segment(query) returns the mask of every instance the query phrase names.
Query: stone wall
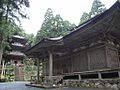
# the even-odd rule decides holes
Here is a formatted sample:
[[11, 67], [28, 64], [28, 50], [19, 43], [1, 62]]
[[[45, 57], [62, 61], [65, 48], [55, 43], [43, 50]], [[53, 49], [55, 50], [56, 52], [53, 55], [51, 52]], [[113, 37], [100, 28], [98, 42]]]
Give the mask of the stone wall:
[[71, 87], [82, 87], [95, 88], [102, 88], [106, 89], [104, 88], [111, 89], [120, 90], [120, 79], [111, 79], [107, 80], [80, 80], [82, 81], [76, 80], [65, 80], [63, 84], [66, 86]]

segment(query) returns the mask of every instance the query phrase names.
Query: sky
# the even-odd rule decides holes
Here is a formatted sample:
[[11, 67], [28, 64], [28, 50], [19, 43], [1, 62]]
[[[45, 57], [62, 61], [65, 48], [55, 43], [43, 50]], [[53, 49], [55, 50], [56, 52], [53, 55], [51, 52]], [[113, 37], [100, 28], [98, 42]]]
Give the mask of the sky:
[[[53, 10], [53, 14], [56, 15], [56, 14], [60, 14], [61, 17], [65, 20], [67, 20], [71, 22], [71, 23], [75, 23], [77, 26], [80, 21], [80, 18], [83, 12], [89, 12], [91, 8], [93, 1], [94, 0], [30, 0], [30, 8], [28, 9], [28, 13], [29, 19], [22, 19], [21, 21], [22, 27], [25, 31], [25, 32], [29, 34], [33, 34], [36, 35], [38, 30], [40, 30], [41, 26], [42, 23], [44, 19], [44, 15], [47, 9], [50, 8]], [[100, 0], [104, 5], [105, 3], [106, 8], [108, 8], [114, 4], [117, 0]]]

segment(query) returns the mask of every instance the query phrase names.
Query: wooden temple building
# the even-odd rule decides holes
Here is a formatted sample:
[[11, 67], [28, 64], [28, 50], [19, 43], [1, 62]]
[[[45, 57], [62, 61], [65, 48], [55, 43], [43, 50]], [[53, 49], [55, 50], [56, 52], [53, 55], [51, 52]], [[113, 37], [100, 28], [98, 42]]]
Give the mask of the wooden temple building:
[[4, 56], [5, 59], [7, 63], [6, 64], [6, 68], [8, 66], [9, 69], [9, 65], [13, 65], [11, 64], [15, 65], [14, 72], [15, 77], [15, 81], [19, 81], [24, 80], [24, 74], [22, 66], [23, 68], [23, 59], [25, 58], [25, 54], [23, 53], [26, 48], [25, 46], [26, 42], [25, 38], [19, 35], [14, 35], [12, 36], [11, 49], [13, 51], [11, 51]]
[[[114, 5], [104, 12], [96, 16], [82, 24], [74, 28], [71, 33], [63, 37], [57, 38], [45, 38], [43, 39], [38, 43], [26, 51], [26, 55], [31, 58], [37, 58], [38, 64], [38, 77], [39, 75], [39, 62], [43, 63], [44, 70], [44, 75], [49, 77], [49, 79], [50, 79], [55, 76], [60, 76], [64, 79], [80, 79], [78, 80], [85, 79], [95, 79], [116, 78], [120, 78], [120, 3], [118, 0]], [[38, 79], [39, 81], [39, 76]]]

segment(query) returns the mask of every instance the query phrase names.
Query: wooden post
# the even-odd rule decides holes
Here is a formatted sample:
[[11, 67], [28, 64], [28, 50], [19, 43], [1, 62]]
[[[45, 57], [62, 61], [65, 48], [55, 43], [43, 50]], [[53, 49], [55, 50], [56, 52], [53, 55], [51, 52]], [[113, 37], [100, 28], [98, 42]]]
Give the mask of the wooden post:
[[39, 76], [39, 72], [40, 74], [39, 68], [40, 70], [39, 66], [40, 67], [39, 63], [39, 59], [37, 59], [37, 82], [38, 84], [40, 79]]
[[101, 81], [102, 77], [101, 74], [102, 73], [98, 72], [98, 77]]
[[119, 79], [120, 77], [120, 71], [118, 71]]
[[79, 80], [81, 80], [81, 75], [79, 73]]
[[49, 50], [49, 79], [51, 79], [53, 74], [53, 55]]

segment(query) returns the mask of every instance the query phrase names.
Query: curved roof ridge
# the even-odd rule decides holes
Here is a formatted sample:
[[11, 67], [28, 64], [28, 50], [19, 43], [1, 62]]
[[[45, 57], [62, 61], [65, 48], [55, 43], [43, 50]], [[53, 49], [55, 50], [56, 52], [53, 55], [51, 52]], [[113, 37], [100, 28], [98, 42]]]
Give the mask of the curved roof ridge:
[[55, 41], [63, 39], [63, 36], [61, 36], [59, 37], [49, 38], [45, 38], [43, 39], [47, 40]]

